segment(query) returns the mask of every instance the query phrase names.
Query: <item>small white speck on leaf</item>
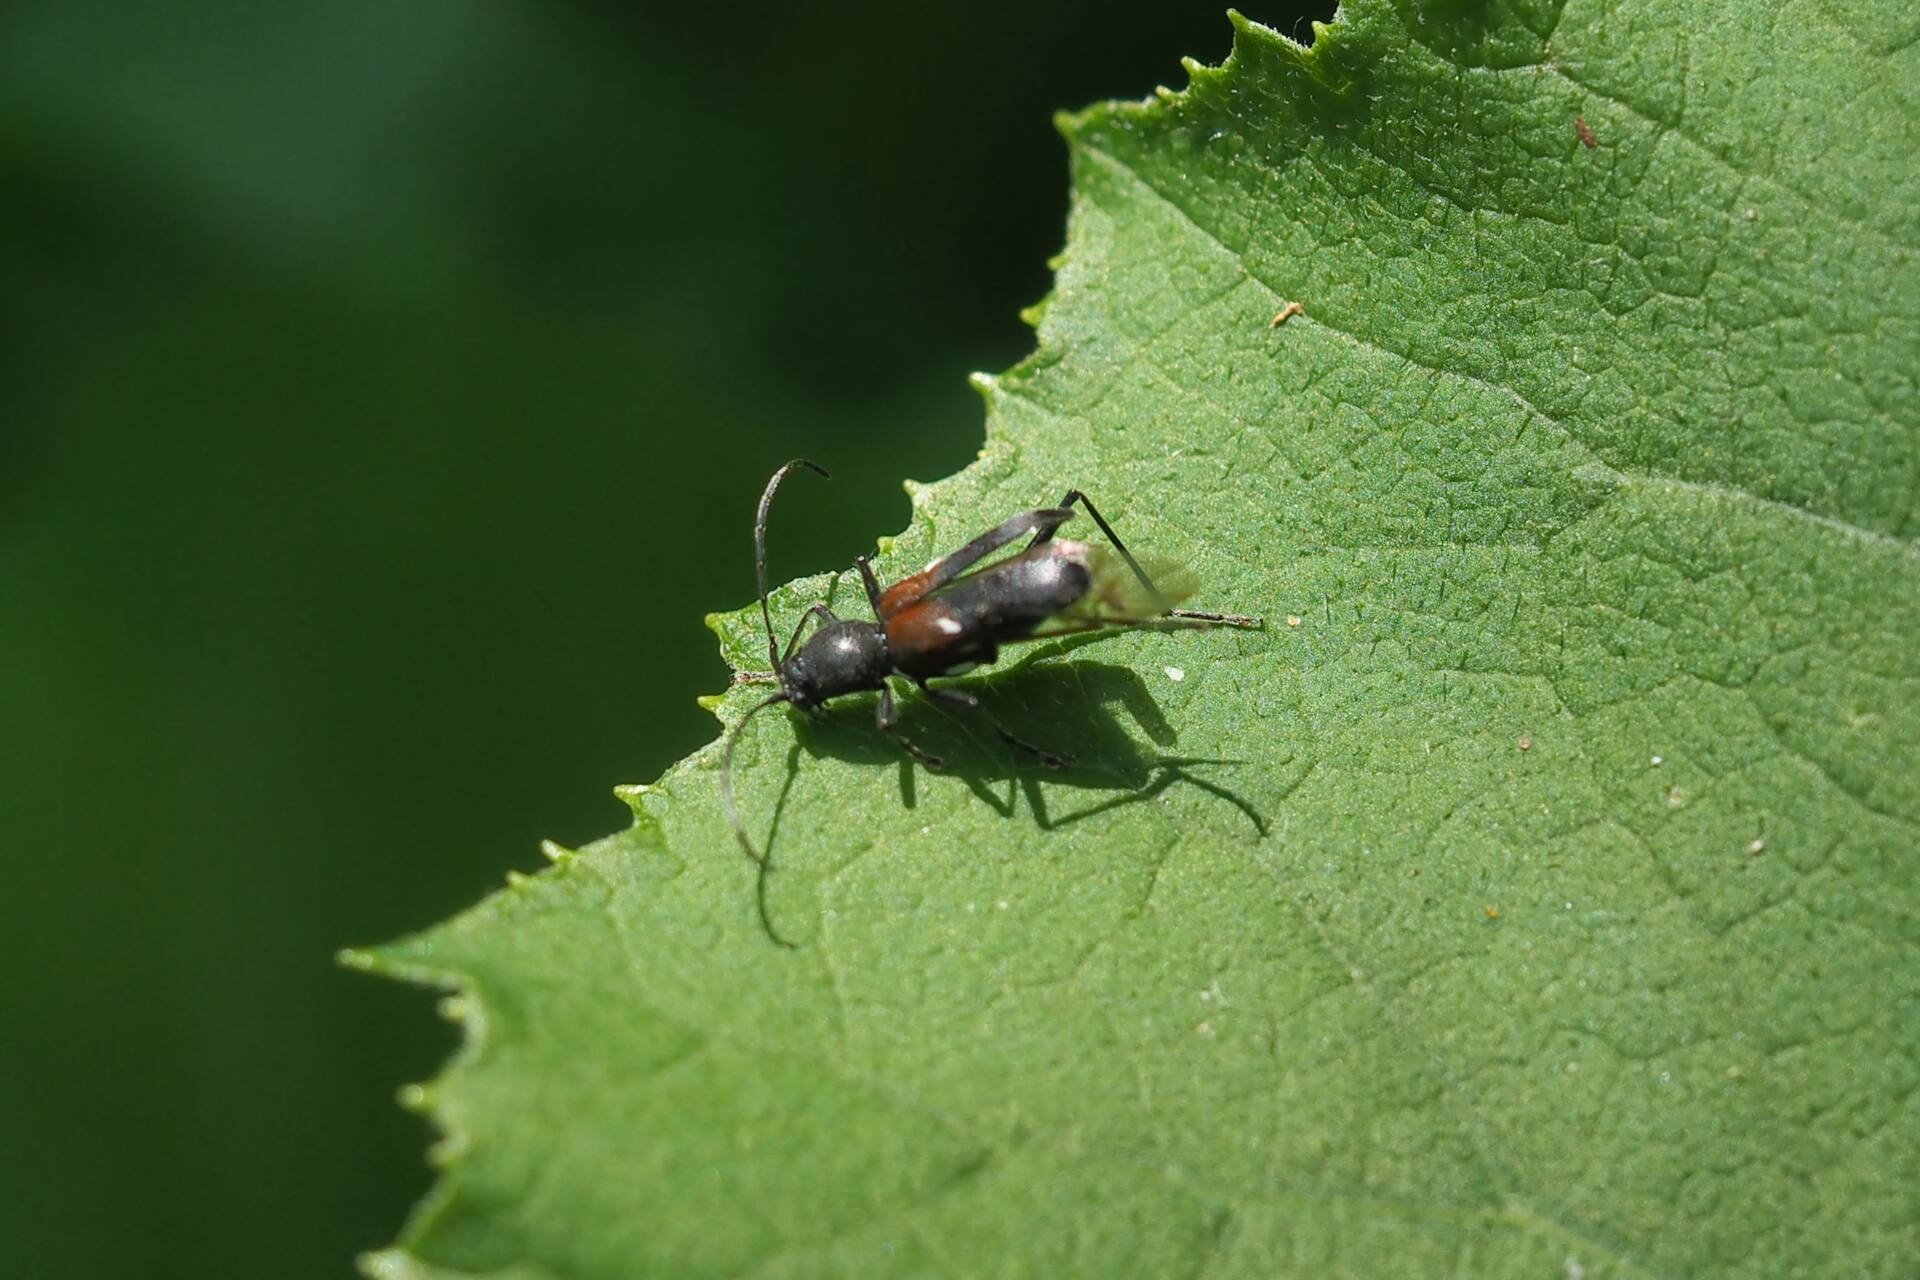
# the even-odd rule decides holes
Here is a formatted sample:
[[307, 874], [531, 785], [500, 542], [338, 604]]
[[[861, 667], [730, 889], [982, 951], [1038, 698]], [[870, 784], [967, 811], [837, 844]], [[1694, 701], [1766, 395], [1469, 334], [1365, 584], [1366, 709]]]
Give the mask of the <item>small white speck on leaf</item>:
[[1755, 837], [1746, 847], [1746, 852], [1751, 856], [1757, 856], [1765, 850], [1766, 846], [1766, 841], [1764, 837]]
[[1182, 668], [1171, 666], [1163, 668], [1166, 675], [1171, 681], [1176, 682], [1184, 681], [1185, 673]]
[[1663, 763], [1663, 757], [1659, 755], [1655, 755], [1651, 757], [1650, 763], [1652, 767], [1660, 767]]

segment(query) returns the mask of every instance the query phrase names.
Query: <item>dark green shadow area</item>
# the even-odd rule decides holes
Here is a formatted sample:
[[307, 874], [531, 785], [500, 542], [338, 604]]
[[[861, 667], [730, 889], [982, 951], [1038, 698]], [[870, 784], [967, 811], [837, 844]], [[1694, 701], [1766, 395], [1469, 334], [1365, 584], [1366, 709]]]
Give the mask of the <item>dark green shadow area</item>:
[[[940, 683], [974, 694], [983, 703], [980, 713], [931, 700], [908, 687], [896, 691], [897, 731], [924, 751], [942, 758], [941, 773], [962, 779], [980, 801], [1008, 818], [1022, 817], [1045, 831], [1118, 807], [1150, 800], [1174, 784], [1197, 787], [1240, 812], [1256, 834], [1266, 834], [1267, 819], [1229, 785], [1236, 760], [1182, 757], [1174, 752], [1178, 735], [1139, 675], [1127, 667], [1082, 660], [1073, 663], [1024, 666], [986, 677]], [[914, 806], [918, 765], [874, 725], [875, 698], [861, 697], [834, 704], [814, 720], [790, 713], [798, 741], [808, 752], [865, 766], [898, 770], [901, 804]], [[998, 735], [996, 724], [1061, 760], [1054, 768]], [[789, 776], [805, 764], [790, 759]]]

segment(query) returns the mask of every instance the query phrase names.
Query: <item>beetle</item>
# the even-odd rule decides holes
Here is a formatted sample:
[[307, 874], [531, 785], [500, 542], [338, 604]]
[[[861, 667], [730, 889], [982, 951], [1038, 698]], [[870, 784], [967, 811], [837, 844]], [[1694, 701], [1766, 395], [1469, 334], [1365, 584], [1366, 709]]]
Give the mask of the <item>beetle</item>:
[[[782, 654], [773, 628], [767, 587], [766, 530], [772, 501], [784, 478], [802, 467], [828, 478], [826, 469], [806, 459], [793, 459], [773, 473], [760, 498], [754, 529], [758, 594], [768, 645], [770, 671], [741, 673], [735, 682], [778, 684], [778, 690], [752, 706], [727, 735], [719, 789], [725, 816], [742, 849], [760, 871], [757, 894], [761, 924], [773, 942], [793, 946], [773, 929], [764, 895], [769, 858], [755, 850], [741, 820], [731, 785], [734, 750], [749, 722], [762, 711], [782, 702], [816, 717], [826, 702], [856, 692], [878, 692], [875, 725], [919, 765], [938, 771], [945, 763], [898, 733], [890, 678], [905, 678], [930, 698], [985, 716], [1003, 741], [1057, 770], [1065, 761], [1005, 729], [968, 691], [928, 685], [931, 678], [959, 674], [995, 660], [1002, 644], [1096, 630], [1156, 626], [1261, 628], [1260, 618], [1172, 608], [1194, 590], [1193, 577], [1177, 565], [1156, 563], [1154, 575], [1133, 556], [1084, 493], [1071, 488], [1058, 504], [1021, 512], [883, 590], [864, 554], [855, 560], [875, 621], [842, 620], [823, 602], [805, 608]], [[1106, 548], [1054, 536], [1082, 507], [1112, 546]], [[1017, 554], [977, 568], [984, 559], [1030, 534], [1033, 539]], [[809, 622], [820, 625], [802, 643]]]

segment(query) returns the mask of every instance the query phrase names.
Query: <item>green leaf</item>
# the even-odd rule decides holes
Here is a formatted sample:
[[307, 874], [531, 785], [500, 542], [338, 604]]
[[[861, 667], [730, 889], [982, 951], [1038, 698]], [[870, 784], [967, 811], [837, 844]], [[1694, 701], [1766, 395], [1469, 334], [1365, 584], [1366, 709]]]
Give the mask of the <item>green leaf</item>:
[[[370, 1275], [519, 1277], [1001, 1275], [1909, 1276], [1920, 1272], [1920, 939], [1915, 866], [1920, 804], [1920, 315], [1917, 19], [1901, 3], [1590, 5], [1359, 0], [1306, 49], [1241, 20], [1232, 59], [1180, 92], [1067, 117], [1075, 191], [1067, 248], [1028, 363], [980, 383], [990, 415], [980, 462], [913, 495], [914, 522], [879, 558], [896, 577], [1011, 513], [1082, 486], [1138, 550], [1184, 558], [1205, 584], [1194, 606], [1265, 614], [1266, 631], [1134, 634], [1033, 646], [969, 681], [1018, 732], [1074, 757], [1056, 776], [910, 696], [904, 729], [955, 764], [941, 777], [903, 766], [858, 698], [818, 725], [772, 711], [744, 735], [737, 784], [750, 830], [773, 854], [767, 905], [795, 951], [761, 934], [752, 875], [717, 807], [717, 746], [629, 793], [635, 824], [422, 935], [354, 958], [368, 967], [454, 988], [469, 1047], [419, 1098], [446, 1132], [438, 1189]], [[775, 593], [781, 623], [818, 598], [863, 613], [858, 580], [844, 572]], [[715, 622], [732, 662], [764, 661], [755, 612]], [[804, 475], [784, 490], [771, 536], [830, 499]], [[717, 705], [731, 724], [757, 691], [739, 688]]]

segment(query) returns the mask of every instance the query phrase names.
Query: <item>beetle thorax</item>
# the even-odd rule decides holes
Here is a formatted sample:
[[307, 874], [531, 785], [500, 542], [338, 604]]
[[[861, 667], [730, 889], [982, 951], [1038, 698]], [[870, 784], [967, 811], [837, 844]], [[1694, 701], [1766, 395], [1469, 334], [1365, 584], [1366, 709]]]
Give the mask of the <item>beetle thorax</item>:
[[882, 688], [891, 666], [884, 630], [877, 624], [843, 621], [829, 624], [812, 635], [781, 671], [781, 685], [791, 704], [805, 710], [845, 693]]

